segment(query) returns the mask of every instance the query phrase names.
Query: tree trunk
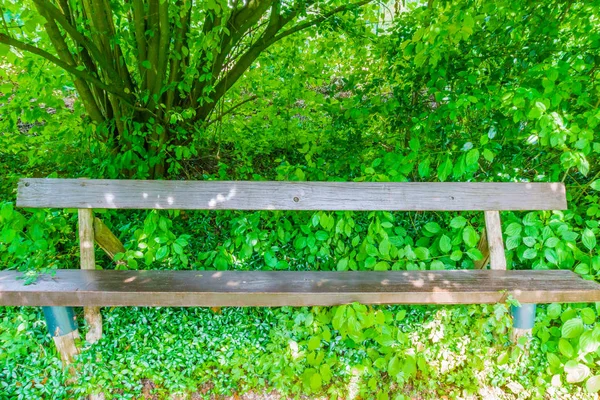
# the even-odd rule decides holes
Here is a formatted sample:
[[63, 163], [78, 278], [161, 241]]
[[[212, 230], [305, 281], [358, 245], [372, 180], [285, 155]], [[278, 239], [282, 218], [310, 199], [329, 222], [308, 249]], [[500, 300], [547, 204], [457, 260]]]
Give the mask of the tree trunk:
[[[334, 15], [365, 5], [373, 0], [363, 0], [334, 7], [326, 3], [301, 0], [289, 3], [278, 0], [251, 0], [212, 4], [207, 2], [194, 3], [190, 0], [133, 0], [111, 9], [109, 0], [84, 0], [80, 2], [33, 0], [36, 10], [45, 18], [45, 35], [40, 46], [27, 43], [27, 37], [19, 41], [8, 33], [0, 35], [0, 42], [40, 56], [73, 74], [76, 89], [90, 119], [98, 126], [96, 139], [106, 143], [110, 149], [111, 161], [121, 157], [121, 175], [138, 177], [135, 167], [126, 160], [148, 160], [148, 177], [152, 179], [168, 175], [167, 146], [187, 145], [193, 141], [192, 132], [200, 131], [222, 115], [213, 116], [215, 107], [263, 51], [285, 37], [323, 22]], [[306, 15], [317, 15], [311, 19]]]

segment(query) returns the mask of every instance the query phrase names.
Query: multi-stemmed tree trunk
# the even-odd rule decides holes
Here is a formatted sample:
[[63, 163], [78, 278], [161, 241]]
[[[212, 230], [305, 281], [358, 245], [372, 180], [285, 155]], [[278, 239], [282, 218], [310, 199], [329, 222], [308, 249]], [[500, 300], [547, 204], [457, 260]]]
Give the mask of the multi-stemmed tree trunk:
[[13, 30], [4, 22], [5, 32], [0, 34], [0, 42], [40, 56], [64, 69], [73, 75], [76, 90], [91, 120], [99, 126], [99, 140], [107, 142], [116, 153], [132, 151], [149, 161], [148, 176], [161, 178], [165, 173], [165, 150], [167, 145], [185, 145], [212, 120], [220, 117], [212, 114], [217, 104], [265, 49], [285, 37], [322, 22], [336, 15], [368, 3], [373, 0], [362, 0], [352, 3], [336, 0], [317, 1], [305, 0], [285, 1], [275, 0], [69, 0], [32, 0], [19, 4], [14, 12], [27, 24], [35, 27], [32, 35]]

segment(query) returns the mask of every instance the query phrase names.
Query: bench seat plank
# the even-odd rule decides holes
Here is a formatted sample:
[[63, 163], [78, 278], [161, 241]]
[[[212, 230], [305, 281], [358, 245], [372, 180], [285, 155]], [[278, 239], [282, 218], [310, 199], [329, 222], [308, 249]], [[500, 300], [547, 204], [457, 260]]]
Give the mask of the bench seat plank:
[[22, 207], [39, 208], [187, 209], [284, 210], [374, 210], [398, 211], [533, 210], [555, 210], [566, 209], [565, 186], [561, 183], [529, 183], [381, 182], [284, 182], [262, 181], [170, 181], [62, 179], [20, 179], [18, 187], [17, 206]]
[[0, 305], [17, 306], [311, 306], [320, 305], [327, 306], [359, 302], [365, 304], [470, 304], [503, 302], [509, 293], [522, 303], [581, 302], [600, 302], [600, 284], [582, 279], [571, 271], [561, 270], [543, 271], [461, 270], [444, 271], [334, 272], [240, 271], [164, 271], [58, 270], [54, 276], [42, 274], [34, 284], [24, 285], [18, 271], [0, 271]]

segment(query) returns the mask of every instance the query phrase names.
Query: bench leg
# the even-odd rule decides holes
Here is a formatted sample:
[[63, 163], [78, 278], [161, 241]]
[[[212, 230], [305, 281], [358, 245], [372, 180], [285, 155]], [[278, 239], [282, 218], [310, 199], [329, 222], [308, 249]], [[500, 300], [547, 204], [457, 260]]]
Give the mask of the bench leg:
[[526, 335], [530, 335], [535, 322], [536, 308], [536, 304], [523, 304], [519, 307], [511, 306], [511, 314], [513, 318], [513, 329], [511, 333], [511, 338], [513, 342], [517, 342], [519, 338]]
[[42, 307], [49, 332], [53, 338], [55, 344], [64, 365], [70, 364], [74, 360], [74, 356], [79, 353], [75, 343], [75, 339], [79, 339], [79, 334], [74, 313], [72, 307]]

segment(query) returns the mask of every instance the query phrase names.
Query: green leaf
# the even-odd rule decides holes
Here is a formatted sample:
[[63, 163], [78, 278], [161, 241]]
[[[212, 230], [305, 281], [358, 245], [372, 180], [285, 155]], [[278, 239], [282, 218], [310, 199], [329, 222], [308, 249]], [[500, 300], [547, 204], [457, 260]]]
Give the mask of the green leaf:
[[596, 393], [600, 391], [600, 375], [596, 375], [589, 378], [586, 383], [586, 390], [590, 393]]
[[549, 305], [548, 304], [547, 313], [548, 317], [552, 319], [556, 319], [560, 316], [562, 308], [560, 304], [558, 303], [553, 303]]
[[145, 60], [143, 61], [142, 61], [141, 65], [145, 68], [147, 69], [151, 69], [152, 67], [151, 62], [149, 60]]
[[486, 148], [486, 149], [483, 150], [483, 153], [482, 153], [485, 160], [491, 163], [493, 161], [494, 157], [494, 153], [490, 150]]
[[564, 323], [561, 329], [561, 336], [566, 339], [577, 338], [583, 333], [584, 327], [582, 319], [578, 318], [572, 318]]
[[340, 271], [346, 271], [348, 268], [348, 262], [349, 262], [348, 258], [343, 258], [339, 260], [337, 264], [337, 270]]
[[460, 216], [457, 216], [452, 219], [450, 223], [450, 227], [457, 229], [464, 227], [466, 225], [467, 221], [464, 217]]
[[499, 366], [507, 364], [507, 363], [509, 359], [509, 355], [508, 351], [504, 351], [498, 356], [497, 361], [497, 365], [499, 365]]
[[561, 338], [558, 343], [558, 347], [560, 352], [566, 357], [569, 358], [573, 357], [574, 353], [574, 350], [571, 344], [565, 339]]
[[567, 374], [566, 380], [570, 383], [576, 383], [584, 381], [590, 374], [590, 369], [585, 365], [574, 360], [570, 360], [564, 365], [564, 370]]
[[183, 249], [181, 245], [175, 242], [172, 246], [174, 253], [181, 255], [183, 253]]
[[390, 269], [390, 264], [384, 261], [380, 261], [375, 265], [373, 269], [376, 271], [386, 271]]
[[583, 323], [589, 325], [593, 324], [596, 320], [596, 315], [593, 309], [588, 307], [581, 309], [580, 313]]
[[3, 219], [7, 220], [10, 219], [13, 213], [13, 204], [9, 202], [5, 202], [0, 209], [0, 215]]
[[428, 222], [425, 226], [425, 230], [434, 234], [440, 232], [441, 228], [439, 224], [438, 223], [431, 221], [433, 222]]
[[467, 250], [467, 254], [469, 257], [470, 258], [475, 261], [481, 260], [483, 257], [483, 253], [482, 255], [481, 251], [476, 248], [469, 248], [471, 249]]
[[430, 270], [445, 270], [445, 266], [444, 263], [438, 260], [436, 260], [432, 262], [430, 266]]
[[520, 224], [516, 223], [513, 223], [509, 224], [505, 231], [505, 233], [506, 235], [511, 237], [515, 236], [519, 236], [522, 230], [522, 226]]
[[264, 255], [264, 259], [267, 266], [271, 267], [275, 267], [277, 264], [277, 259], [273, 252], [271, 251], [266, 251]]
[[598, 348], [600, 344], [596, 339], [592, 331], [588, 330], [581, 335], [579, 339], [579, 354], [584, 355], [588, 353], [595, 352]]
[[517, 248], [519, 245], [521, 241], [520, 237], [514, 236], [509, 236], [506, 240], [506, 246], [507, 250], [511, 250]]
[[477, 245], [479, 240], [479, 236], [476, 232], [473, 227], [469, 226], [468, 226], [464, 228], [462, 238], [463, 236], [463, 240], [467, 246], [473, 247]]
[[310, 379], [310, 384], [311, 388], [313, 391], [317, 391], [321, 389], [322, 385], [322, 379], [320, 374], [318, 373], [316, 373], [312, 375]]
[[592, 230], [588, 228], [586, 228], [583, 233], [582, 236], [582, 241], [584, 245], [587, 249], [591, 251], [592, 250], [596, 247], [596, 238]]
[[398, 375], [401, 372], [402, 368], [402, 364], [398, 356], [395, 356], [390, 359], [387, 370], [388, 374], [394, 377]]
[[328, 239], [329, 238], [329, 234], [326, 231], [320, 230], [318, 231], [317, 231], [315, 235], [316, 239], [320, 241], [324, 241]]
[[536, 243], [537, 242], [535, 237], [528, 236], [523, 238], [523, 242], [526, 246], [531, 247], [533, 247]]
[[439, 244], [440, 251], [443, 253], [448, 253], [452, 248], [451, 239], [445, 234], [440, 237]]
[[414, 357], [409, 355], [404, 362], [402, 369], [402, 371], [404, 375], [410, 377], [414, 377], [416, 374], [417, 370], [416, 361]]
[[418, 173], [421, 178], [425, 178], [429, 176], [430, 174], [430, 160], [431, 159], [427, 158], [425, 160], [418, 164]]
[[311, 351], [315, 350], [319, 348], [321, 343], [321, 340], [319, 336], [312, 336], [308, 343], [308, 350]]
[[529, 119], [537, 119], [541, 117], [546, 110], [546, 107], [544, 103], [540, 101], [536, 101], [530, 109], [528, 116]]
[[346, 318], [346, 310], [348, 306], [344, 305], [340, 306], [338, 306], [335, 310], [334, 316], [332, 320], [332, 325], [336, 330], [341, 331], [341, 330]]
[[532, 248], [529, 248], [525, 250], [523, 254], [523, 258], [528, 259], [535, 259], [537, 256], [537, 250], [536, 250]]
[[558, 257], [556, 253], [553, 249], [547, 248], [544, 251], [544, 256], [547, 261], [554, 265], [557, 265], [558, 263]]
[[439, 165], [437, 171], [439, 180], [443, 182], [445, 181], [452, 171], [453, 164], [449, 157], [448, 157], [440, 164]]
[[468, 166], [472, 166], [476, 165], [479, 159], [480, 155], [479, 150], [477, 149], [472, 149], [467, 152], [465, 161], [467, 165]]
[[600, 191], [600, 179], [598, 179], [591, 183], [590, 186], [593, 190]]
[[451, 254], [450, 256], [451, 260], [455, 261], [459, 261], [462, 257], [463, 256], [463, 252], [459, 250], [454, 250]]
[[581, 275], [586, 275], [590, 273], [589, 266], [585, 263], [580, 263], [574, 270], [574, 272]]
[[560, 367], [561, 363], [561, 362], [558, 356], [557, 356], [553, 353], [547, 353], [547, 358], [550, 365], [556, 368]]
[[323, 364], [319, 367], [319, 371], [322, 378], [325, 382], [329, 382], [331, 380], [332, 376], [332, 374], [329, 365], [325, 364]]
[[368, 255], [371, 256], [375, 257], [379, 255], [378, 249], [375, 246], [371, 244], [367, 244], [365, 250]]
[[421, 260], [424, 260], [429, 259], [429, 251], [427, 248], [423, 247], [419, 247], [413, 250], [417, 258]]
[[367, 269], [371, 269], [376, 265], [377, 261], [378, 260], [374, 257], [370, 256], [365, 259], [365, 268]]
[[388, 239], [387, 238], [383, 240], [382, 240], [379, 245], [379, 249], [378, 249], [380, 254], [385, 257], [389, 256], [390, 248], [390, 243]]
[[162, 246], [157, 250], [156, 255], [156, 259], [159, 261], [163, 259], [169, 254], [169, 250], [168, 246]]

